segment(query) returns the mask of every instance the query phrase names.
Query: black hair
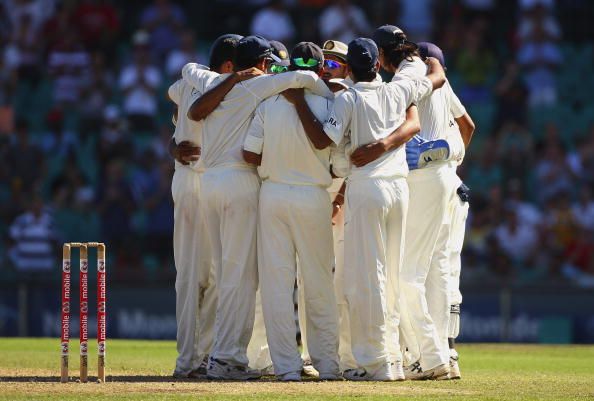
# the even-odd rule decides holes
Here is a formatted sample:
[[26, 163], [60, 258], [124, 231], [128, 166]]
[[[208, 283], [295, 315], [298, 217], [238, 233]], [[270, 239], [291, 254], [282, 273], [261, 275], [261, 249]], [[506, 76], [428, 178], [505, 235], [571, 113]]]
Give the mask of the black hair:
[[373, 81], [376, 77], [377, 73], [377, 71], [375, 67], [371, 70], [359, 70], [353, 69], [351, 66], [351, 71], [355, 82], [369, 82]]
[[244, 59], [236, 58], [234, 64], [234, 71], [241, 71], [250, 68], [254, 67], [259, 64], [262, 60], [267, 58], [269, 56], [261, 56], [256, 58]]
[[387, 61], [393, 68], [397, 68], [403, 60], [413, 61], [413, 56], [421, 56], [418, 50], [418, 46], [414, 43], [408, 41], [404, 39], [400, 43], [396, 43], [387, 45], [380, 48], [383, 50], [384, 56]]
[[238, 39], [230, 37], [228, 37], [216, 43], [211, 52], [210, 58], [210, 62], [209, 66], [212, 71], [218, 71], [223, 64], [228, 61], [234, 61], [236, 56], [236, 50]]

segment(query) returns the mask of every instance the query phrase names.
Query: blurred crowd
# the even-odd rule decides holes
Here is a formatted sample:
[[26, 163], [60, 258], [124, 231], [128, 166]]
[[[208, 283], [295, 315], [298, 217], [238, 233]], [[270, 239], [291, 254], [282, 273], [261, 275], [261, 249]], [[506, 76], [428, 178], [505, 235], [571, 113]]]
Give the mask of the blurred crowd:
[[207, 64], [210, 42], [221, 33], [257, 34], [292, 45], [299, 41], [337, 39], [347, 43], [355, 37], [368, 35], [377, 26], [387, 23], [401, 27], [412, 40], [431, 40], [443, 48], [450, 81], [478, 126], [460, 174], [473, 192], [463, 260], [462, 283], [487, 282], [516, 285], [571, 283], [594, 286], [594, 122], [593, 73], [594, 9], [587, 0], [567, 2], [548, 0], [380, 0], [371, 2], [342, 0], [249, 0], [175, 1], [164, 0], [117, 2], [110, 0], [0, 0], [0, 279], [58, 274], [60, 244], [65, 241], [104, 241], [107, 245], [114, 279], [157, 280], [174, 276], [172, 249], [173, 208], [170, 187], [173, 165], [166, 148], [173, 131], [170, 105], [165, 98], [167, 88], [179, 75], [181, 66], [192, 60]]

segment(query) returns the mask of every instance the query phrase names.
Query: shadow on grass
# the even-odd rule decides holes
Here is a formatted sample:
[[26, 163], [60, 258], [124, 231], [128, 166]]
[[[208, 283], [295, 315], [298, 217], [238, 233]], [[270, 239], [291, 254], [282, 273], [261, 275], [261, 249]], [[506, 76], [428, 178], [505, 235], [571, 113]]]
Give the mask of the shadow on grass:
[[[171, 376], [131, 375], [115, 375], [106, 377], [106, 382], [150, 383], [167, 382], [195, 383], [200, 382], [218, 382], [215, 380], [211, 380], [206, 378], [178, 379]], [[34, 383], [55, 383], [60, 382], [60, 376], [0, 376], [0, 383], [4, 382], [5, 383], [25, 383], [29, 382]], [[274, 376], [265, 377], [254, 381], [272, 382], [277, 381]], [[88, 383], [97, 382], [97, 376], [89, 376]], [[68, 382], [78, 382], [79, 378], [75, 376], [71, 376]]]

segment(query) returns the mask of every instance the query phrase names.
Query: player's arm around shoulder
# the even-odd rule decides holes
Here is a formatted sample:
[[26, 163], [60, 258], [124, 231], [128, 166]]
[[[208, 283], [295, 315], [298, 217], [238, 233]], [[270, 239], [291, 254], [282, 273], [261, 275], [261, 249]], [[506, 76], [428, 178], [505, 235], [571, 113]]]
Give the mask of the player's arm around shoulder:
[[249, 68], [249, 69], [229, 74], [222, 82], [207, 91], [190, 106], [187, 115], [190, 120], [199, 121], [205, 118], [215, 110], [224, 99], [227, 94], [238, 83], [255, 77], [264, 74], [263, 72], [256, 68]]
[[265, 133], [264, 129], [265, 123], [266, 109], [268, 104], [271, 100], [269, 99], [261, 103], [257, 108], [255, 112], [246, 136], [243, 146], [242, 155], [245, 162], [257, 166], [261, 165], [264, 145], [264, 137]]
[[285, 90], [282, 94], [287, 100], [294, 105], [305, 132], [311, 142], [316, 149], [321, 150], [326, 148], [335, 141], [327, 135], [322, 124], [316, 115], [312, 111], [305, 98], [304, 89], [300, 88], [298, 89], [291, 89]]
[[362, 167], [376, 160], [386, 153], [398, 148], [409, 141], [412, 137], [420, 131], [421, 128], [417, 105], [410, 105], [406, 112], [406, 119], [402, 124], [386, 137], [378, 141], [361, 146], [354, 151], [351, 155], [351, 160], [354, 165], [358, 167]]

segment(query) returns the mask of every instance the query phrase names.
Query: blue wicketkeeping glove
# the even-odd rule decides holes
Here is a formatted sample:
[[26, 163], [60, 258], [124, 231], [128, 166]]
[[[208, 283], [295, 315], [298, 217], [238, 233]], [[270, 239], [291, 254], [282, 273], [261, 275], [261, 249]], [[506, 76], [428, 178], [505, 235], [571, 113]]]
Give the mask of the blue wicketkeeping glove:
[[416, 134], [406, 145], [406, 156], [409, 169], [412, 170], [425, 167], [429, 163], [433, 161], [446, 160], [449, 156], [450, 150], [448, 142], [446, 140], [440, 139], [432, 141], [427, 141], [421, 138]]

